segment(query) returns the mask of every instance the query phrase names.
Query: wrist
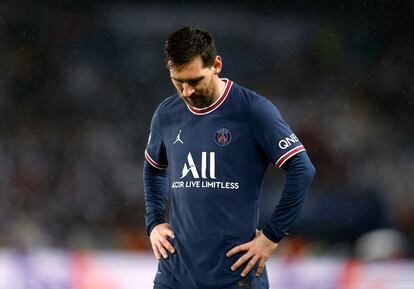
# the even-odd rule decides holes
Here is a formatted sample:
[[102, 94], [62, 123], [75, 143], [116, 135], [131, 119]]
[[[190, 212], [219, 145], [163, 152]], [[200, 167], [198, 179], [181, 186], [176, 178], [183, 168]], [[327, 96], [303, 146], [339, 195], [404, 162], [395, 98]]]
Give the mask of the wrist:
[[271, 246], [275, 246], [275, 248], [278, 244], [278, 242], [276, 242], [267, 237], [262, 230], [260, 232], [259, 230], [259, 235], [267, 244]]
[[269, 226], [271, 225], [266, 225], [263, 229], [262, 231], [264, 236], [268, 239], [274, 243], [278, 244], [280, 241], [284, 236], [282, 232], [278, 230], [275, 232], [272, 227]]

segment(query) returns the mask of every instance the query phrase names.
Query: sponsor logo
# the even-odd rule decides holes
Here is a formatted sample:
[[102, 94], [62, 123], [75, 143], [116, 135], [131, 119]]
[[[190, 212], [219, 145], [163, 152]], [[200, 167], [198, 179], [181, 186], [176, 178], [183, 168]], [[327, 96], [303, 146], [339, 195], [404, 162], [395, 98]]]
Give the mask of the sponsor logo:
[[285, 139], [280, 140], [278, 144], [280, 149], [285, 149], [289, 147], [293, 144], [299, 141], [295, 134], [291, 134], [290, 136], [283, 138]]
[[[218, 189], [239, 189], [239, 182], [230, 182], [216, 181], [216, 161], [215, 152], [201, 152], [201, 168], [197, 166], [190, 151], [187, 156], [187, 160], [184, 164], [182, 171], [181, 179], [192, 176], [193, 180], [181, 181], [173, 181], [171, 188], [175, 189], [180, 188], [195, 188]], [[201, 178], [202, 180], [197, 180]]]
[[[180, 179], [184, 178], [190, 172], [192, 173], [193, 177], [193, 178], [197, 179], [200, 178], [199, 174], [194, 162], [191, 152], [189, 152], [187, 157], [187, 161], [184, 165]], [[212, 179], [216, 179], [215, 174], [215, 152], [210, 152], [209, 155], [209, 165], [210, 163], [209, 170], [209, 177]], [[201, 171], [201, 178], [206, 179], [207, 177], [206, 173], [207, 171], [207, 152], [202, 152]]]
[[222, 128], [217, 131], [216, 132], [214, 136], [215, 143], [220, 146], [225, 146], [229, 144], [231, 140], [231, 135], [229, 131], [225, 128]]
[[175, 143], [180, 142], [182, 144], [183, 144], [183, 140], [182, 142], [180, 135], [181, 135], [181, 131], [183, 130], [179, 130], [179, 132], [173, 144], [177, 144]]

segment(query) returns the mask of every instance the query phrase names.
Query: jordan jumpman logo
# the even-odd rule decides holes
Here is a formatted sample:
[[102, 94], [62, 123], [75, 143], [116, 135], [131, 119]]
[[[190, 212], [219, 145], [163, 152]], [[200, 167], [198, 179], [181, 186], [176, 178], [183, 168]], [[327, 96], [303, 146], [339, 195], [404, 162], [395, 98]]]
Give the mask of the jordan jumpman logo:
[[180, 139], [181, 129], [178, 134], [174, 143], [172, 144], [178, 143], [176, 142], [181, 142], [183, 145], [183, 141]]

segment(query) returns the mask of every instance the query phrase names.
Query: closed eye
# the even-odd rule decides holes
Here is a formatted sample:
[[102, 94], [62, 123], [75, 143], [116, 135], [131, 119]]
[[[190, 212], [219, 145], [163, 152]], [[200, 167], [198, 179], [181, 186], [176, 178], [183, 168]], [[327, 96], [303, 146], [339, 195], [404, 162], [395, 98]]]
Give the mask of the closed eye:
[[189, 85], [193, 86], [197, 85], [200, 81], [201, 80], [189, 80], [188, 83]]
[[172, 78], [172, 79], [180, 84], [184, 83], [188, 83], [189, 85], [194, 86], [198, 84], [204, 77], [205, 76], [200, 76], [202, 77], [199, 77], [191, 79], [182, 79]]

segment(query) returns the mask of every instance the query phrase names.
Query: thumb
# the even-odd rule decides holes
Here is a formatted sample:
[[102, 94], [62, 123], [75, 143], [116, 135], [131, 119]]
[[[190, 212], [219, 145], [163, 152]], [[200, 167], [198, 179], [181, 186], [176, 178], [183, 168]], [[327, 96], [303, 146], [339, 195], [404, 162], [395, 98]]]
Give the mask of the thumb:
[[166, 231], [166, 235], [172, 238], [173, 240], [174, 238], [174, 234], [172, 230], [168, 229]]

